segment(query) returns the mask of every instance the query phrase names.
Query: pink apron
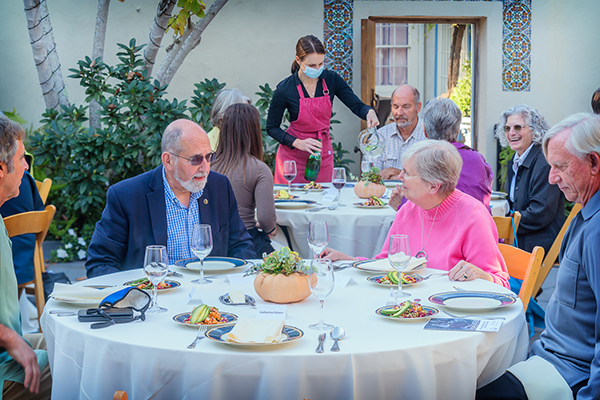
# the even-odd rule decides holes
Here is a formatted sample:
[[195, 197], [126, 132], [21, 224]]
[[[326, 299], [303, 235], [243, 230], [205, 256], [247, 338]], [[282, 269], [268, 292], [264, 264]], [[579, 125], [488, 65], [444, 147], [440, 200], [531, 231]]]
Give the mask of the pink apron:
[[[334, 162], [333, 157], [332, 145], [329, 131], [332, 112], [332, 105], [327, 86], [324, 79], [322, 80], [324, 95], [321, 97], [305, 98], [300, 83], [297, 87], [300, 96], [299, 103], [299, 112], [297, 120], [290, 123], [287, 133], [299, 139], [303, 140], [309, 138], [320, 139], [322, 144], [321, 155], [321, 165], [319, 174], [317, 178], [317, 182], [331, 182]], [[306, 183], [304, 176], [305, 167], [310, 153], [295, 148], [291, 149], [286, 145], [280, 144], [277, 150], [274, 183], [288, 183], [283, 176], [283, 165], [285, 160], [295, 160], [297, 167], [297, 175], [293, 182], [296, 183]]]

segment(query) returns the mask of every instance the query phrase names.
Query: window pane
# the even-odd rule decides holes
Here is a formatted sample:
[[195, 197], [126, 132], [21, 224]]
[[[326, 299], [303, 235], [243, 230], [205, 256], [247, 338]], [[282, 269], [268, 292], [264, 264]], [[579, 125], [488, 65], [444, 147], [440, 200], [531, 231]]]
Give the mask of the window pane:
[[403, 49], [393, 49], [394, 53], [394, 58], [393, 65], [398, 66], [407, 66], [407, 49], [405, 48]]
[[395, 44], [398, 45], [407, 45], [408, 43], [408, 24], [395, 24], [396, 26], [396, 40]]

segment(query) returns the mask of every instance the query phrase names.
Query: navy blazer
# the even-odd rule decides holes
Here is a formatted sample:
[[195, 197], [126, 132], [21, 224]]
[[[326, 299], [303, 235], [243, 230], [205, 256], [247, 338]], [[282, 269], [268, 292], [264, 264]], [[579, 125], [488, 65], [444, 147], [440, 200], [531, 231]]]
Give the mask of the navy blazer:
[[[518, 247], [531, 253], [535, 246], [542, 246], [547, 254], [565, 220], [564, 207], [565, 198], [558, 186], [550, 184], [548, 180], [550, 170], [550, 166], [546, 160], [540, 144], [535, 144], [518, 170], [515, 185], [515, 201], [513, 202], [508, 199], [512, 210], [520, 212], [522, 216], [517, 232]], [[506, 192], [510, 193], [510, 187], [514, 174], [511, 160], [508, 164], [506, 187]]]
[[[167, 246], [167, 230], [166, 207], [162, 174], [162, 165], [153, 170], [110, 186], [107, 193], [107, 203], [100, 220], [97, 224], [88, 249], [88, 258], [86, 263], [87, 277], [92, 277], [120, 271], [141, 268], [144, 260], [146, 246], [154, 244]], [[213, 237], [213, 249], [210, 255], [236, 257], [244, 259], [253, 258], [255, 254], [252, 241], [239, 215], [236, 199], [228, 178], [215, 172], [210, 172], [202, 196], [198, 199], [199, 205], [200, 219], [202, 223], [211, 225]], [[178, 260], [168, 260], [172, 263]]]

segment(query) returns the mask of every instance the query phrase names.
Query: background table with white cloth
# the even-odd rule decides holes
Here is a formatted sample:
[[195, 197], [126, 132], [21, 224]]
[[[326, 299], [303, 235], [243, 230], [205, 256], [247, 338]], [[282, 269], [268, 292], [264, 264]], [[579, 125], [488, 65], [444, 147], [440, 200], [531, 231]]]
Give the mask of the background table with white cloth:
[[[498, 377], [512, 364], [525, 359], [528, 348], [528, 335], [521, 301], [488, 314], [507, 318], [498, 333], [423, 330], [424, 321], [405, 322], [385, 319], [374, 312], [388, 300], [390, 289], [365, 281], [370, 274], [351, 268], [334, 273], [339, 284], [350, 276], [347, 286], [336, 286], [325, 302], [325, 322], [345, 328], [346, 337], [340, 341], [341, 352], [330, 352], [333, 339], [327, 338], [323, 355], [315, 353], [319, 332], [307, 327], [319, 320], [319, 301], [313, 296], [287, 307], [286, 324], [301, 329], [305, 335], [294, 342], [255, 348], [234, 346], [203, 339], [192, 351], [186, 348], [198, 331], [174, 322], [171, 317], [182, 312], [190, 312], [199, 300], [188, 303], [188, 296], [192, 288], [196, 289], [205, 303], [241, 317], [254, 317], [257, 309], [246, 306], [224, 306], [217, 298], [235, 288], [253, 296], [258, 306], [267, 304], [255, 294], [251, 278], [241, 286], [231, 286], [226, 275], [214, 276], [213, 284], [197, 286], [190, 283], [198, 274], [185, 271], [183, 278], [168, 278], [181, 281], [182, 287], [158, 294], [159, 304], [169, 310], [164, 314], [147, 314], [146, 321], [113, 325], [107, 328], [94, 330], [74, 317], [59, 317], [47, 312], [54, 309], [77, 309], [77, 306], [49, 299], [42, 320], [53, 377], [53, 399], [110, 399], [115, 390], [126, 390], [130, 399], [296, 399], [383, 399], [387, 398], [463, 400], [473, 398], [476, 388]], [[488, 281], [450, 282], [446, 276], [437, 276], [405, 289], [425, 305], [432, 305], [427, 299], [432, 294], [450, 290], [456, 285], [466, 289], [505, 292], [509, 291]], [[141, 269], [97, 277], [78, 284], [107, 284], [118, 285], [144, 275]]]
[[[327, 222], [329, 230], [329, 247], [339, 250], [351, 256], [373, 257], [380, 252], [395, 216], [395, 211], [389, 206], [379, 209], [369, 209], [356, 207], [352, 204], [366, 201], [355, 195], [353, 188], [345, 187], [342, 191], [342, 203], [347, 205], [333, 210], [326, 209], [315, 212], [307, 212], [303, 209], [277, 208], [277, 224], [286, 228], [289, 234], [290, 242], [294, 250], [299, 252], [302, 257], [314, 257], [307, 243], [308, 224], [313, 219], [321, 219]], [[327, 191], [319, 192], [310, 192], [306, 194], [302, 191], [292, 191], [300, 199], [313, 200], [323, 205], [331, 205], [336, 201], [323, 201]], [[509, 209], [508, 201], [503, 199], [490, 201], [493, 216], [505, 216]], [[288, 241], [280, 229], [275, 239], [278, 243], [286, 245]], [[387, 203], [390, 199], [383, 199]]]

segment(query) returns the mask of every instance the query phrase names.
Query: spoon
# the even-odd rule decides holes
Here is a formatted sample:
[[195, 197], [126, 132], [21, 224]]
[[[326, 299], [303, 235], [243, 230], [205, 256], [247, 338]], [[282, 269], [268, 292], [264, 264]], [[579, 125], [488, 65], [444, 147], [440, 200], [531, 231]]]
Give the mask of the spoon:
[[330, 334], [331, 338], [335, 340], [334, 344], [331, 349], [332, 352], [336, 352], [340, 351], [339, 345], [338, 344], [338, 340], [342, 339], [345, 337], [345, 333], [344, 329], [338, 326], [336, 326], [331, 330]]

